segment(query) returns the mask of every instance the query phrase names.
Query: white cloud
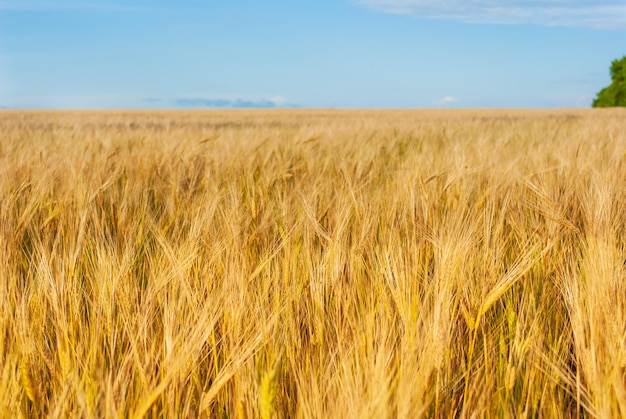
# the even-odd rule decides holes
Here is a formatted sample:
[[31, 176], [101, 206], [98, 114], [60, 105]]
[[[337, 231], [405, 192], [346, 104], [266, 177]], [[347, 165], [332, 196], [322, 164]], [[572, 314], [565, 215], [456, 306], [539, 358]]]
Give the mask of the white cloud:
[[433, 101], [432, 104], [434, 106], [438, 106], [436, 107], [443, 106], [451, 106], [457, 104], [459, 101], [459, 99], [455, 97], [451, 96], [446, 96], [438, 100]]
[[459, 101], [459, 99], [451, 96], [447, 96], [443, 98], [442, 98], [440, 102], [444, 104], [451, 104], [455, 103]]
[[612, 29], [626, 29], [626, 2], [622, 0], [545, 0], [541, 1], [535, 0], [403, 0], [356, 0], [358, 4], [377, 10], [390, 13], [413, 15], [433, 19], [447, 19], [475, 23], [510, 24], [534, 24], [548, 26], [567, 26]]
[[270, 96], [269, 100], [278, 106], [283, 106], [287, 104], [288, 103], [288, 99], [286, 97], [279, 95], [271, 97]]

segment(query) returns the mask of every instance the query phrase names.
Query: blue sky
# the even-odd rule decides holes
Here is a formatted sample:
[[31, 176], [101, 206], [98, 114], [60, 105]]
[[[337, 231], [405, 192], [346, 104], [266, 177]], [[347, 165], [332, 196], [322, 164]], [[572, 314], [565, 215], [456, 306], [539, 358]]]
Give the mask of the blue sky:
[[587, 107], [599, 89], [610, 83], [608, 69], [611, 61], [626, 54], [626, 0], [275, 0], [125, 0], [0, 0], [0, 108], [132, 108], [315, 107], [332, 108], [529, 107], [534, 108]]

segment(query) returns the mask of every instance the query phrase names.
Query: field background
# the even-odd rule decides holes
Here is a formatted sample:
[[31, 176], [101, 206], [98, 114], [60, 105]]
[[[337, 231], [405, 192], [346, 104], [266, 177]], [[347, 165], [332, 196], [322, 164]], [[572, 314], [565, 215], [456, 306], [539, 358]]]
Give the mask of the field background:
[[617, 417], [626, 415], [626, 116], [625, 110], [509, 111], [281, 111], [130, 112], [0, 112], [0, 416], [68, 417], [317, 417], [366, 418], [436, 416]]

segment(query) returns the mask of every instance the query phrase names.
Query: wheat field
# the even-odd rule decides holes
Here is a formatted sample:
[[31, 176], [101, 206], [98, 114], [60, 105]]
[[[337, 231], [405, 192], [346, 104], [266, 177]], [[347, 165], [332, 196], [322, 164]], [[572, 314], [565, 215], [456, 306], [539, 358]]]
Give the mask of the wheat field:
[[183, 112], [0, 112], [0, 416], [5, 417], [239, 417], [365, 418], [406, 417], [626, 417], [626, 110], [421, 110], [409, 111], [243, 110]]

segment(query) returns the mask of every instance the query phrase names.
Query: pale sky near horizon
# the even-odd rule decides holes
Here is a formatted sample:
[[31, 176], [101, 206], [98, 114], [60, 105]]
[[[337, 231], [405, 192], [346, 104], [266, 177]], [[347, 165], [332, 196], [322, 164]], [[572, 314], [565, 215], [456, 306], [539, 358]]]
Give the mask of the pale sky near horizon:
[[24, 109], [183, 108], [276, 107], [357, 108], [426, 108], [437, 107], [492, 108], [506, 107], [525, 108], [588, 107], [597, 91], [610, 83], [608, 71], [611, 60], [626, 56], [626, 0], [441, 0], [176, 0], [48, 0], [0, 1], [0, 107]]

